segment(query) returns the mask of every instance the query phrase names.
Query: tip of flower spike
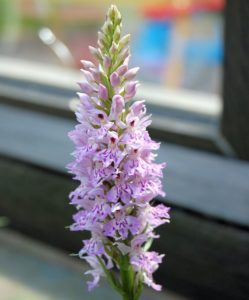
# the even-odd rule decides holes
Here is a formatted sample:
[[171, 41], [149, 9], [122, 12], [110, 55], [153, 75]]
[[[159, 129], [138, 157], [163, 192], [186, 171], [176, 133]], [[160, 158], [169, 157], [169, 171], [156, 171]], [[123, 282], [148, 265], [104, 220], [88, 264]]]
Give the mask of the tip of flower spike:
[[98, 61], [102, 61], [103, 60], [102, 53], [98, 50], [100, 49], [90, 46], [88, 47], [90, 52]]
[[119, 23], [121, 22], [121, 14], [118, 9], [116, 5], [112, 4], [108, 10], [107, 15], [108, 19], [109, 18], [113, 21], [115, 21]]
[[95, 68], [95, 65], [90, 61], [84, 60], [82, 60], [80, 61], [84, 68], [85, 69], [87, 70], [91, 68]]
[[[84, 246], [77, 255], [89, 263], [92, 269], [84, 273], [93, 276], [93, 280], [87, 282], [89, 291], [97, 285], [101, 276], [107, 276], [105, 271], [115, 267], [112, 254], [129, 257], [131, 263], [139, 268], [133, 270], [138, 273], [137, 281], [141, 286], [145, 283], [160, 291], [160, 286], [154, 283], [152, 273], [157, 269], [162, 257], [154, 252], [147, 252], [142, 248], [146, 240], [157, 237], [151, 230], [169, 221], [168, 209], [158, 209], [159, 217], [152, 215], [151, 200], [157, 195], [164, 195], [160, 179], [163, 165], [151, 163], [155, 156], [151, 151], [159, 149], [157, 144], [152, 141], [145, 129], [151, 123], [150, 116], [146, 116], [144, 101], [135, 101], [133, 105], [125, 103], [134, 97], [139, 83], [134, 80], [139, 68], [128, 69], [130, 54], [129, 47], [130, 35], [121, 36], [121, 15], [116, 6], [112, 4], [107, 13], [106, 20], [98, 35], [97, 48], [89, 47], [90, 52], [95, 56], [94, 63], [84, 60], [82, 61], [83, 71], [86, 81], [77, 83], [81, 86], [82, 93], [78, 93], [77, 108], [76, 116], [79, 123], [68, 135], [75, 145], [75, 150], [72, 154], [75, 160], [68, 165], [69, 173], [74, 174], [74, 179], [81, 182], [80, 186], [69, 195], [70, 204], [75, 206], [78, 211], [73, 217], [74, 223], [66, 228], [72, 231], [89, 230], [92, 234], [92, 241], [88, 244], [84, 242]], [[112, 248], [105, 245], [109, 236], [115, 243]], [[134, 239], [139, 239], [139, 244], [134, 248], [131, 244]], [[144, 180], [133, 181], [134, 174], [138, 174], [138, 178], [144, 178], [148, 174]], [[151, 233], [141, 240], [142, 228], [146, 234]], [[117, 280], [117, 290], [122, 290], [122, 287]], [[145, 142], [147, 143], [145, 147], [138, 147]], [[148, 185], [148, 189], [144, 190], [144, 185]], [[127, 207], [127, 204], [132, 202], [131, 206]], [[103, 260], [101, 255], [105, 255]]]

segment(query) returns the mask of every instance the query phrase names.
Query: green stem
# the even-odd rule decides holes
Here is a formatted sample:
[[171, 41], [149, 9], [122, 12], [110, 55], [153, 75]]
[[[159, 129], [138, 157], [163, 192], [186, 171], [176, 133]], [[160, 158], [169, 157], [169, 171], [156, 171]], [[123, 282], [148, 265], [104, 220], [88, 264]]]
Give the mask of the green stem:
[[133, 295], [123, 294], [122, 297], [123, 300], [139, 300], [140, 296], [141, 293], [140, 292], [138, 297], [136, 297]]
[[135, 299], [131, 299], [129, 295], [123, 295], [123, 300], [133, 300]]
[[134, 291], [134, 285], [135, 273], [132, 267], [129, 262], [129, 256], [127, 255], [123, 255], [120, 262], [120, 272], [122, 285], [123, 293], [123, 300], [135, 300]]

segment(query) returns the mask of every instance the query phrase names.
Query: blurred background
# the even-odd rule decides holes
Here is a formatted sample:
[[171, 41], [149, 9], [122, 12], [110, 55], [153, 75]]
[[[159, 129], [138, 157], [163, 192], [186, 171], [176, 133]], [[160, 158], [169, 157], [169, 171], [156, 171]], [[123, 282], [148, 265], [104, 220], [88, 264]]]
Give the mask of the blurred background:
[[[140, 79], [175, 88], [188, 88], [201, 91], [220, 93], [221, 87], [221, 69], [223, 54], [223, 19], [222, 14], [224, 6], [224, 0], [165, 0], [163, 1], [118, 1], [119, 6], [122, 11], [124, 20], [124, 31], [132, 33], [132, 63], [141, 66]], [[88, 45], [96, 43], [96, 34], [102, 23], [104, 11], [110, 2], [106, 1], [55, 0], [51, 1], [47, 0], [35, 1], [31, 0], [17, 1], [1, 0], [0, 15], [1, 44], [0, 53], [9, 57], [19, 58], [72, 68], [80, 69], [80, 59], [84, 57], [89, 58]]]
[[76, 123], [73, 111], [76, 101], [77, 82], [82, 79], [80, 59], [92, 60], [88, 49], [89, 45], [96, 46], [97, 33], [104, 21], [106, 11], [110, 4], [117, 4], [123, 16], [123, 33], [131, 33], [131, 66], [140, 66], [138, 79], [142, 82], [136, 98], [146, 100], [148, 112], [152, 114], [153, 123], [148, 130], [153, 138], [162, 142], [157, 161], [168, 161], [163, 184], [168, 196], [164, 199], [156, 199], [172, 206], [172, 223], [159, 229], [162, 238], [153, 245], [155, 250], [167, 254], [164, 262], [155, 277], [164, 287], [163, 293], [157, 294], [145, 289], [142, 299], [197, 300], [248, 300], [249, 290], [249, 180], [249, 58], [249, 2], [245, 0], [137, 0], [103, 1], [87, 0], [0, 0], [0, 239], [0, 300], [56, 300], [81, 300], [108, 298], [113, 300], [118, 298], [104, 281], [99, 289], [89, 294], [86, 290], [85, 278], [83, 274], [87, 267], [77, 259], [69, 256], [80, 248], [84, 235], [70, 232], [64, 227], [71, 224], [71, 216], [74, 210], [68, 204], [68, 193], [77, 186], [65, 169], [74, 148], [66, 135]]

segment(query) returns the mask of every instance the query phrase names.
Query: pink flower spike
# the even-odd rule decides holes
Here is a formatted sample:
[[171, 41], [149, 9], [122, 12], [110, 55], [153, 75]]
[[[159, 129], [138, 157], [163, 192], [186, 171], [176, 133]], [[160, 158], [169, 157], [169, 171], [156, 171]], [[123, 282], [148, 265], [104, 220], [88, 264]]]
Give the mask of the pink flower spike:
[[[70, 231], [89, 231], [90, 237], [84, 240], [78, 256], [90, 265], [90, 270], [84, 273], [93, 276], [87, 283], [89, 291], [98, 286], [100, 278], [106, 276], [114, 288], [122, 295], [123, 299], [138, 299], [138, 292], [145, 283], [157, 291], [161, 291], [161, 286], [154, 282], [153, 275], [162, 261], [163, 255], [153, 251], [149, 251], [152, 239], [159, 237], [154, 230], [159, 226], [170, 221], [169, 208], [162, 204], [153, 205], [152, 201], [155, 197], [164, 196], [163, 186], [161, 180], [165, 163], [155, 163], [156, 151], [160, 148], [160, 143], [153, 141], [150, 136], [147, 128], [151, 122], [150, 115], [146, 114], [145, 100], [129, 102], [135, 95], [139, 83], [134, 79], [139, 68], [128, 69], [130, 56], [129, 51], [130, 35], [121, 37], [121, 14], [113, 4], [108, 11], [106, 21], [98, 35], [97, 48], [89, 47], [90, 51], [97, 59], [96, 65], [91, 62], [83, 60], [83, 72], [87, 80], [79, 83], [82, 92], [78, 93], [79, 100], [75, 113], [78, 124], [67, 134], [74, 144], [73, 161], [66, 167], [78, 183], [78, 187], [68, 195], [70, 204], [75, 206], [76, 212], [73, 216], [73, 223], [70, 227]], [[134, 278], [128, 284], [126, 278]], [[127, 277], [122, 275], [124, 270]]]

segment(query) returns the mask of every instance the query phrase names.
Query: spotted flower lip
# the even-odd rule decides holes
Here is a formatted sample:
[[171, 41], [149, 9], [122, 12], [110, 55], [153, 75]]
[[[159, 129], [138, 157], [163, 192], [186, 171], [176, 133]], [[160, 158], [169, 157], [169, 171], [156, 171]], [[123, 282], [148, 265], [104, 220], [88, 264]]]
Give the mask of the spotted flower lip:
[[[150, 115], [146, 115], [146, 109], [145, 100], [133, 100], [139, 83], [135, 78], [139, 68], [129, 68], [130, 51], [129, 46], [130, 35], [121, 37], [121, 14], [113, 4], [108, 11], [106, 20], [98, 36], [98, 48], [88, 47], [98, 63], [85, 60], [81, 61], [83, 68], [84, 80], [78, 83], [82, 91], [78, 93], [79, 101], [76, 113], [78, 123], [69, 134], [69, 138], [73, 141], [75, 148], [72, 154], [74, 159], [68, 166], [69, 171], [79, 183], [78, 187], [69, 194], [70, 203], [76, 207], [77, 211], [73, 216], [73, 224], [69, 227], [73, 231], [89, 231], [91, 237], [83, 241], [83, 245], [79, 253], [79, 257], [85, 260], [93, 268], [85, 273], [94, 277], [87, 283], [90, 290], [97, 286], [101, 277], [106, 276], [111, 285], [126, 299], [138, 300], [144, 283], [158, 291], [162, 287], [153, 281], [153, 274], [158, 268], [163, 256], [153, 251], [149, 251], [151, 240], [160, 237], [154, 233], [154, 229], [170, 220], [169, 208], [162, 204], [151, 206], [151, 200], [159, 195], [164, 196], [161, 180], [165, 163], [159, 164], [155, 162], [156, 152], [161, 145], [150, 138], [147, 128], [151, 122]], [[125, 276], [132, 276], [133, 282], [129, 281]], [[116, 268], [119, 274], [112, 271]]]

